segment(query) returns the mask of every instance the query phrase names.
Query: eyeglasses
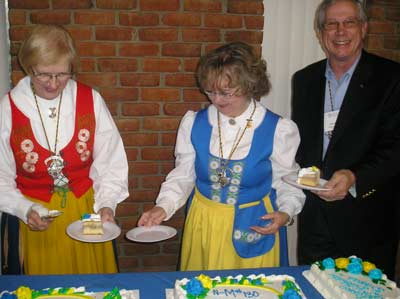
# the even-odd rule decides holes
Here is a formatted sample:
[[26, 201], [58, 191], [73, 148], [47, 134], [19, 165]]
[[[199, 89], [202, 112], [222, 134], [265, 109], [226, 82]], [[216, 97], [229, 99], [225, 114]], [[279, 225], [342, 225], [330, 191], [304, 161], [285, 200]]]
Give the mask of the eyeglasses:
[[42, 82], [48, 82], [54, 78], [58, 81], [64, 81], [72, 77], [73, 73], [69, 72], [61, 72], [59, 73], [33, 73], [33, 76]]
[[360, 20], [358, 19], [348, 19], [341, 22], [337, 21], [329, 21], [323, 24], [323, 29], [327, 31], [331, 31], [336, 30], [338, 29], [340, 24], [342, 24], [345, 29], [351, 29], [357, 27], [360, 22]]
[[216, 98], [217, 96], [225, 99], [232, 98], [230, 97], [234, 96], [237, 91], [235, 90], [231, 92], [227, 92], [221, 91], [223, 92], [208, 91], [204, 90], [204, 93], [210, 98]]

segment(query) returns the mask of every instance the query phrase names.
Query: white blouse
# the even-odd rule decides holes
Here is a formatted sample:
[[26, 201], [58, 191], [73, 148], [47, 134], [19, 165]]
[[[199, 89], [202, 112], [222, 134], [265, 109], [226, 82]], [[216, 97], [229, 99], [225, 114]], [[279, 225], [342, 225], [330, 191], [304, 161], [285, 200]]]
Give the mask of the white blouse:
[[[94, 211], [98, 212], [102, 207], [110, 207], [114, 212], [117, 204], [128, 197], [128, 165], [126, 155], [120, 134], [104, 101], [100, 94], [92, 89], [94, 102], [94, 110], [96, 122], [95, 139], [93, 154], [93, 162], [90, 169], [89, 177], [93, 180], [94, 196]], [[9, 142], [11, 129], [11, 109], [8, 95], [5, 95], [0, 101], [0, 211], [14, 215], [26, 222], [26, 216], [33, 202], [23, 196], [16, 186], [16, 167], [12, 150]], [[15, 104], [22, 113], [29, 118], [32, 129], [36, 139], [41, 146], [48, 149], [48, 146], [30, 85], [30, 77], [26, 76], [11, 91], [11, 96]], [[60, 112], [59, 128], [57, 146], [57, 153], [69, 143], [73, 136], [75, 128], [75, 115], [77, 83], [70, 79], [63, 91]], [[57, 118], [49, 118], [48, 108], [52, 107], [58, 108], [60, 97], [52, 100], [47, 100], [37, 96], [38, 102], [51, 149], [53, 152], [56, 132]]]
[[[189, 110], [182, 119], [178, 132], [175, 150], [175, 167], [168, 175], [162, 186], [156, 201], [156, 205], [163, 208], [167, 214], [167, 221], [179, 208], [184, 205], [194, 187], [196, 178], [195, 169], [195, 151], [191, 142], [191, 132], [196, 113]], [[280, 118], [277, 124], [274, 138], [273, 151], [270, 158], [272, 166], [272, 187], [277, 191], [277, 206], [280, 211], [285, 212], [291, 217], [299, 213], [305, 203], [305, 196], [302, 191], [283, 182], [280, 178], [287, 174], [298, 171], [299, 167], [295, 160], [295, 155], [300, 142], [299, 132], [295, 123], [288, 119]], [[231, 159], [236, 160], [245, 158], [249, 153], [255, 129], [260, 125], [267, 111], [260, 103], [253, 101], [244, 113], [234, 119], [235, 124], [230, 124], [230, 118], [220, 113], [220, 123], [224, 158], [228, 157], [239, 131], [240, 135], [252, 113], [255, 103], [256, 107], [254, 114], [252, 127], [247, 129]], [[208, 110], [208, 118], [211, 123], [212, 131], [210, 146], [211, 155], [219, 156], [220, 146], [217, 121], [217, 109], [212, 104]]]

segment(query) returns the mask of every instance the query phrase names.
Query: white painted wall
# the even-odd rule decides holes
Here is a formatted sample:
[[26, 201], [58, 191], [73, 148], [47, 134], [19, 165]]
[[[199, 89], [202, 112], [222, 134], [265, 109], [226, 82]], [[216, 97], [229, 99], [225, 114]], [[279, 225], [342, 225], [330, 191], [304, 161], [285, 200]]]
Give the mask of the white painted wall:
[[[267, 62], [268, 71], [272, 85], [272, 90], [269, 95], [261, 99], [261, 102], [273, 111], [285, 117], [290, 118], [291, 108], [291, 78], [294, 72], [313, 62], [323, 59], [325, 57], [324, 53], [320, 47], [313, 27], [314, 15], [317, 6], [322, 0], [264, 0], [265, 17], [264, 24], [263, 49], [262, 54]], [[297, 218], [294, 225], [288, 228], [289, 261], [291, 265], [297, 265]]]

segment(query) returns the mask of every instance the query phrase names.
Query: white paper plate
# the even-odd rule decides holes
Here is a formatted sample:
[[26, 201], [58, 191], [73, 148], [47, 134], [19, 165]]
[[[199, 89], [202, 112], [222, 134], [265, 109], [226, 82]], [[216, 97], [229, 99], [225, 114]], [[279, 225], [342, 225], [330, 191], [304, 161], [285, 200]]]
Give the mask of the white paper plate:
[[160, 225], [156, 225], [148, 227], [144, 226], [137, 227], [132, 229], [126, 233], [126, 237], [130, 240], [138, 242], [156, 242], [165, 240], [171, 238], [177, 234], [177, 230], [172, 227]]
[[104, 235], [84, 235], [82, 232], [83, 228], [81, 219], [72, 223], [67, 227], [66, 231], [69, 236], [74, 239], [84, 242], [90, 242], [94, 243], [99, 242], [104, 242], [112, 240], [118, 237], [121, 233], [121, 229], [115, 224], [111, 222], [104, 222], [103, 227]]
[[282, 180], [288, 184], [300, 189], [316, 191], [327, 191], [331, 190], [329, 188], [325, 188], [323, 187], [327, 182], [326, 180], [322, 179], [320, 179], [319, 184], [316, 186], [310, 186], [304, 185], [297, 183], [297, 173], [293, 173], [282, 177]]

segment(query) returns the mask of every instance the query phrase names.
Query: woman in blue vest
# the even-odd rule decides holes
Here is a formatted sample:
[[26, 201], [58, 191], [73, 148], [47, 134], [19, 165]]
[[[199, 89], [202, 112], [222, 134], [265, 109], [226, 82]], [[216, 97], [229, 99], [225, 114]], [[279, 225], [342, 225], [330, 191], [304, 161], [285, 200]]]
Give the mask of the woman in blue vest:
[[252, 268], [287, 265], [286, 224], [290, 223], [293, 216], [300, 212], [304, 203], [304, 195], [302, 191], [284, 183], [280, 177], [298, 170], [298, 166], [295, 161], [295, 155], [300, 141], [297, 126], [291, 121], [280, 117], [267, 109], [257, 101], [268, 93], [270, 88], [265, 61], [254, 54], [252, 47], [242, 42], [234, 42], [216, 49], [201, 58], [196, 73], [198, 83], [203, 93], [207, 95], [212, 105], [198, 112], [188, 111], [182, 119], [178, 133], [175, 152], [176, 166], [168, 175], [161, 188], [155, 207], [144, 213], [139, 220], [138, 226], [146, 226], [155, 225], [169, 219], [190, 197], [182, 244], [181, 261], [181, 270], [198, 270], [244, 268]]

